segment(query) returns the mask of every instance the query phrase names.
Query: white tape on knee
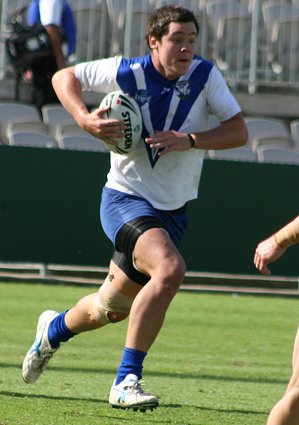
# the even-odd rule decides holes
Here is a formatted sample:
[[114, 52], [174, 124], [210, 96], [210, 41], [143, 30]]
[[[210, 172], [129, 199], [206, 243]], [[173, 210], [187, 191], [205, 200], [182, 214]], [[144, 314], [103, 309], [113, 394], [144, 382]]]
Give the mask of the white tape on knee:
[[132, 298], [125, 296], [118, 291], [110, 281], [109, 281], [107, 277], [105, 281], [101, 287], [98, 292], [98, 296], [94, 298], [94, 313], [96, 320], [104, 326], [110, 322], [108, 315], [109, 312], [129, 313], [133, 300]]

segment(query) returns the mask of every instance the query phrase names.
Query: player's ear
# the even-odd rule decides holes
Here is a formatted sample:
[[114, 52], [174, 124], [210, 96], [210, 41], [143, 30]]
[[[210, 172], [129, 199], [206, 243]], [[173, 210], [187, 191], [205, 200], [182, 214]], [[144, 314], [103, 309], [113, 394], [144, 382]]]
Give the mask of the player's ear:
[[149, 39], [149, 46], [152, 50], [153, 49], [157, 48], [158, 44], [158, 41], [156, 37], [152, 35], [150, 35], [148, 41]]

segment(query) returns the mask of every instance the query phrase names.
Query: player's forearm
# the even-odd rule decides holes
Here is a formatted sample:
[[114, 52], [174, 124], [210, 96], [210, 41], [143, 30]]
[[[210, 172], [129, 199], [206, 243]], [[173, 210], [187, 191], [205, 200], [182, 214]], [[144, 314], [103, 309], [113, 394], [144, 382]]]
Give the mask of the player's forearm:
[[276, 242], [279, 246], [283, 248], [287, 248], [294, 244], [299, 243], [299, 216], [297, 216], [294, 220], [285, 226], [276, 233], [275, 233], [274, 237]]
[[61, 103], [64, 107], [74, 118], [81, 127], [83, 127], [83, 122], [84, 116], [88, 114], [89, 112], [83, 100], [82, 93], [82, 89], [81, 85], [79, 81], [75, 76], [74, 71], [74, 67], [69, 67], [71, 68], [66, 68], [55, 73], [52, 79], [52, 83], [56, 93]]
[[225, 149], [243, 146], [247, 142], [248, 134], [246, 126], [241, 112], [229, 120], [220, 124], [220, 126], [214, 129], [203, 132], [197, 133], [192, 133], [192, 136], [195, 140], [195, 144], [196, 148], [201, 149], [214, 149], [212, 150], [221, 149]]

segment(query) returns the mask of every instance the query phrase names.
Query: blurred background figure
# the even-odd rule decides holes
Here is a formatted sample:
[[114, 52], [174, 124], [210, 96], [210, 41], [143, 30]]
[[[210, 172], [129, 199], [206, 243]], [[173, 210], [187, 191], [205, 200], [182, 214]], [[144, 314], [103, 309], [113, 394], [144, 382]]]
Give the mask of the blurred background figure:
[[40, 108], [42, 105], [52, 103], [59, 103], [51, 82], [52, 77], [56, 71], [67, 66], [68, 61], [73, 62], [76, 45], [76, 27], [72, 11], [70, 6], [66, 0], [32, 0], [29, 6], [27, 19], [30, 26], [41, 23], [46, 30], [50, 40], [53, 51], [53, 55], [46, 60], [38, 61], [24, 75], [25, 79], [31, 80], [33, 88], [32, 97], [32, 103]]

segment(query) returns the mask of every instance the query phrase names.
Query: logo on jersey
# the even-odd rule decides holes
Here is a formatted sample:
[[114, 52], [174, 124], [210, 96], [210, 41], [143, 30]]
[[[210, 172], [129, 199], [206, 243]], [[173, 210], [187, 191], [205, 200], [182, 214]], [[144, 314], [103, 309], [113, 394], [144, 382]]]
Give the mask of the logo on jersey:
[[135, 96], [135, 99], [137, 103], [141, 106], [145, 105], [145, 104], [150, 102], [151, 97], [150, 93], [147, 90], [141, 89], [139, 90], [138, 90]]
[[190, 85], [188, 80], [184, 80], [186, 81], [178, 81], [175, 85], [175, 91], [177, 95], [180, 99], [186, 99], [190, 94]]
[[164, 149], [162, 148], [158, 148], [154, 149], [149, 147], [150, 146], [146, 144], [146, 147], [148, 155], [149, 160], [152, 168], [154, 168], [154, 167], [159, 159], [160, 158], [159, 153], [160, 152]]
[[171, 91], [171, 88], [166, 87], [165, 86], [161, 92], [161, 95], [165, 93], [167, 93]]

